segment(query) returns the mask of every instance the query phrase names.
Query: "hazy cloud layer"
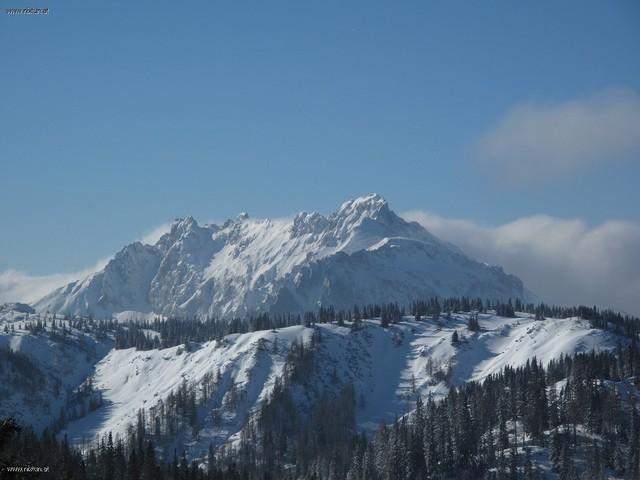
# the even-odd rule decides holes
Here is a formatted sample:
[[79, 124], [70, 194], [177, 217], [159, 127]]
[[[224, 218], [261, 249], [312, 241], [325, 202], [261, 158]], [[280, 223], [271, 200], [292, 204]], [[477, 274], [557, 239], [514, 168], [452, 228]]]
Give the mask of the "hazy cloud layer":
[[[94, 266], [80, 271], [68, 273], [58, 273], [47, 275], [33, 275], [12, 269], [0, 272], [0, 303], [9, 302], [16, 302], [33, 303], [54, 290], [71, 282], [81, 279], [90, 274], [100, 270], [107, 264], [111, 257], [98, 261]], [[170, 230], [172, 223], [168, 222], [160, 225], [143, 234], [138, 240], [143, 243], [152, 245], [156, 243], [162, 235]]]
[[111, 257], [98, 261], [93, 267], [77, 272], [35, 276], [14, 270], [8, 270], [0, 273], [0, 303], [9, 302], [17, 302], [32, 303], [38, 300], [55, 289], [82, 278], [105, 267]]
[[640, 95], [631, 89], [605, 90], [585, 99], [555, 104], [524, 104], [516, 106], [507, 112], [497, 125], [485, 133], [477, 142], [474, 149], [481, 162], [492, 167], [496, 174], [515, 183], [528, 182], [582, 170], [591, 167], [629, 159], [640, 160]]
[[640, 225], [617, 221], [608, 221], [590, 229], [582, 220], [566, 220], [542, 215], [522, 218], [509, 223], [494, 227], [482, 226], [467, 220], [447, 219], [437, 215], [420, 211], [411, 211], [402, 215], [407, 219], [419, 222], [437, 236], [458, 246], [468, 254], [478, 260], [503, 266], [507, 272], [515, 274], [523, 280], [526, 286], [545, 301], [560, 304], [597, 304], [622, 310], [640, 316]]

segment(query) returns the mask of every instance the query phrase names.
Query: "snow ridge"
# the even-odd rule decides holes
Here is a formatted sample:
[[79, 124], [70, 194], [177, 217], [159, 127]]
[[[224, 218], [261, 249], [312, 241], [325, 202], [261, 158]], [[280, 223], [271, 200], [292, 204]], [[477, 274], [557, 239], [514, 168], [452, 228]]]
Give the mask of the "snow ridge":
[[[472, 380], [481, 380], [507, 366], [519, 367], [535, 356], [543, 365], [563, 354], [613, 349], [624, 340], [608, 332], [592, 329], [587, 321], [575, 318], [538, 321], [523, 313], [519, 318], [504, 318], [489, 314], [480, 314], [481, 332], [473, 332], [467, 329], [468, 314], [454, 314], [448, 319], [416, 321], [409, 317], [387, 328], [380, 327], [379, 320], [365, 320], [359, 330], [352, 330], [351, 325], [317, 324], [315, 328], [300, 326], [230, 335], [219, 341], [147, 351], [113, 350], [96, 365], [94, 386], [102, 392], [105, 403], [103, 407], [69, 424], [64, 432], [76, 443], [91, 442], [110, 431], [116, 436], [125, 436], [129, 425], [134, 424], [140, 408], [151, 408], [186, 381], [201, 386], [206, 375], [219, 376], [215, 395], [201, 411], [198, 435], [186, 442], [191, 458], [204, 458], [210, 442], [218, 445], [237, 440], [241, 430], [271, 392], [277, 379], [283, 376], [288, 352], [294, 343], [310, 345], [315, 331], [315, 366], [309, 379], [293, 387], [296, 411], [304, 414], [325, 393], [337, 394], [348, 383], [353, 384], [356, 394], [358, 426], [373, 432], [381, 422], [390, 423], [396, 417], [414, 409], [417, 396], [443, 398], [451, 386]], [[451, 339], [454, 329], [461, 337], [459, 344], [452, 346]]]
[[455, 247], [439, 240], [415, 222], [406, 222], [392, 211], [384, 198], [375, 193], [345, 202], [337, 211], [327, 216], [316, 213], [301, 212], [292, 218], [274, 219], [254, 219], [244, 213], [234, 220], [228, 220], [222, 225], [200, 225], [192, 216], [176, 220], [169, 231], [155, 245], [131, 244], [120, 251], [102, 270], [54, 291], [36, 303], [36, 310], [99, 317], [109, 317], [125, 311], [181, 316], [214, 316], [225, 318], [263, 312], [296, 312], [315, 309], [321, 304], [347, 308], [356, 303], [377, 303], [389, 301], [408, 301], [435, 296], [469, 296], [502, 300], [526, 296], [521, 280], [498, 269], [472, 260]]
[[[144, 351], [113, 348], [113, 340], [72, 326], [70, 321], [57, 317], [55, 331], [51, 315], [43, 332], [34, 334], [25, 328], [31, 315], [18, 309], [0, 313], [0, 354], [9, 360], [0, 362], [0, 374], [13, 380], [0, 387], [0, 415], [14, 417], [40, 431], [58, 418], [63, 408], [67, 413], [61, 437], [66, 434], [76, 444], [92, 442], [111, 431], [115, 437], [125, 437], [142, 408], [150, 415], [186, 382], [194, 387], [199, 399], [206, 398], [197, 407], [197, 432], [187, 425], [171, 443], [163, 446], [169, 456], [175, 446], [187, 448], [190, 458], [205, 458], [210, 443], [217, 445], [237, 442], [242, 429], [258, 411], [278, 380], [286, 376], [288, 357], [295, 343], [313, 351], [313, 365], [302, 380], [291, 384], [296, 411], [303, 415], [325, 394], [338, 394], [345, 385], [352, 384], [356, 394], [356, 419], [360, 429], [371, 431], [414, 409], [417, 396], [443, 398], [451, 386], [474, 380], [480, 381], [508, 366], [521, 366], [534, 357], [543, 365], [560, 356], [582, 352], [611, 350], [629, 341], [611, 332], [592, 328], [588, 321], [577, 318], [535, 320], [532, 315], [519, 313], [516, 318], [499, 317], [492, 312], [478, 314], [480, 331], [472, 331], [468, 328], [470, 313], [459, 313], [417, 321], [412, 317], [406, 317], [384, 329], [379, 319], [368, 319], [356, 324], [319, 323], [312, 327], [299, 325], [278, 329], [228, 335], [219, 340]], [[93, 385], [92, 397], [101, 399], [92, 409], [73, 399], [88, 381]], [[454, 330], [460, 341], [451, 343]], [[23, 355], [13, 359], [7, 355]]]

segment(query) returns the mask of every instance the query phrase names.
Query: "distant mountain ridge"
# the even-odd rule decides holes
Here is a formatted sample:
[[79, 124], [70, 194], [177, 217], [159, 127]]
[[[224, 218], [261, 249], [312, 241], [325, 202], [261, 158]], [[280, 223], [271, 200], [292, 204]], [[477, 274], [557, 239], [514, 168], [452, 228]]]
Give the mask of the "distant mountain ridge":
[[466, 296], [500, 300], [526, 297], [524, 285], [517, 277], [504, 273], [502, 269], [472, 260], [456, 247], [438, 239], [417, 223], [406, 221], [393, 212], [384, 198], [373, 194], [345, 202], [337, 211], [327, 216], [304, 212], [286, 219], [253, 219], [244, 214], [221, 225], [200, 225], [191, 217], [176, 220], [168, 231], [153, 246], [136, 242], [125, 247], [101, 270], [53, 291], [35, 304], [37, 310], [76, 315], [110, 316], [127, 311], [182, 316], [215, 316], [226, 318], [264, 312], [285, 313], [316, 309], [321, 305], [348, 308], [356, 304], [391, 302], [409, 302], [418, 298]]

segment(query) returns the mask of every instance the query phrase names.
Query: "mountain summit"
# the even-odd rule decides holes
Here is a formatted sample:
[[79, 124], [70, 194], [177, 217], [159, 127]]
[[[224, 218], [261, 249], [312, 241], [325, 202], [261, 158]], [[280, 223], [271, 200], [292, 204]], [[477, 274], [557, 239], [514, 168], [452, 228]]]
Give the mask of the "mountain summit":
[[316, 213], [301, 212], [292, 218], [276, 219], [254, 219], [244, 213], [222, 225], [201, 225], [191, 217], [176, 220], [168, 231], [153, 246], [136, 242], [125, 247], [100, 271], [53, 291], [36, 303], [37, 310], [102, 317], [129, 311], [181, 316], [216, 316], [224, 318], [262, 312], [285, 313], [314, 309], [321, 305], [345, 308], [369, 303], [404, 302], [436, 296], [469, 296], [490, 299], [524, 298], [523, 283], [514, 276], [505, 274], [502, 269], [474, 261], [453, 246], [438, 239], [417, 223], [406, 221], [393, 212], [384, 198], [375, 193], [345, 202], [337, 211], [327, 216]]

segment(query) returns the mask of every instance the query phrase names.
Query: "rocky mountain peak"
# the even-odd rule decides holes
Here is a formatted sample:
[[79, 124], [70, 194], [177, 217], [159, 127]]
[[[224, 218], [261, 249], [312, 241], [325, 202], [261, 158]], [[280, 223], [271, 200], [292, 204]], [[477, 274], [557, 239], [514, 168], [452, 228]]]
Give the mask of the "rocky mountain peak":
[[46, 296], [36, 306], [38, 310], [75, 314], [92, 313], [96, 316], [108, 316], [121, 311], [139, 311], [169, 315], [234, 317], [261, 312], [295, 313], [316, 308], [319, 303], [343, 308], [357, 304], [411, 301], [432, 296], [469, 296], [500, 299], [524, 297], [523, 283], [514, 277], [470, 259], [453, 247], [440, 241], [415, 222], [407, 222], [392, 211], [384, 198], [376, 194], [370, 194], [344, 202], [337, 211], [327, 216], [314, 212], [302, 212], [294, 217], [269, 220], [252, 220], [243, 215], [222, 225], [201, 225], [192, 217], [177, 219], [154, 246], [134, 244], [124, 248], [104, 270]]

